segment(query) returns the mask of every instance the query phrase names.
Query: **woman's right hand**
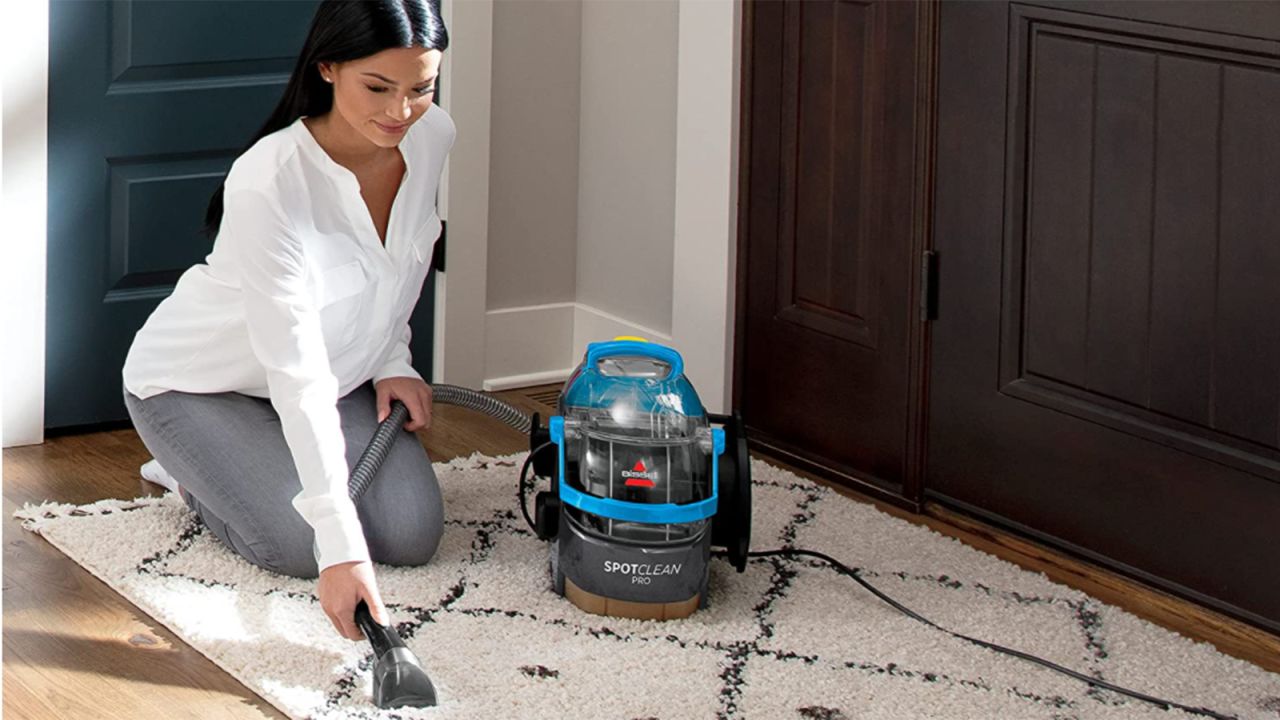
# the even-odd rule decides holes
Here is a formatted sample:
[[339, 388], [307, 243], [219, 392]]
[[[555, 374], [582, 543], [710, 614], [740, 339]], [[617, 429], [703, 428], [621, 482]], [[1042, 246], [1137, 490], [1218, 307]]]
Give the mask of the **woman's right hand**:
[[360, 640], [365, 638], [354, 619], [355, 609], [361, 599], [365, 600], [375, 621], [384, 626], [389, 624], [389, 617], [380, 597], [376, 584], [372, 564], [367, 561], [353, 561], [329, 566], [319, 573], [317, 592], [322, 608], [340, 634], [347, 639]]

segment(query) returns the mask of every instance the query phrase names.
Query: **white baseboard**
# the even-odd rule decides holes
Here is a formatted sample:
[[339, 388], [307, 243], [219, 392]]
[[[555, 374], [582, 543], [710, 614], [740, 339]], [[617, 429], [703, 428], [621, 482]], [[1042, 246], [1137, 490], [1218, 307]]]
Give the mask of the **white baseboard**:
[[555, 383], [559, 384], [565, 382], [575, 369], [571, 367], [558, 370], [520, 375], [515, 375], [484, 381], [483, 390], [489, 392], [528, 387]]
[[620, 335], [632, 335], [667, 344], [671, 342], [670, 336], [580, 303], [567, 302], [493, 310], [486, 313], [485, 342], [485, 361], [486, 375], [482, 389], [490, 391], [560, 382], [568, 378], [581, 359], [588, 343], [612, 339]]
[[507, 389], [556, 381], [556, 373], [565, 373], [559, 378], [568, 377], [564, 369], [573, 367], [572, 352], [575, 311], [573, 303], [555, 303], [487, 311], [485, 326], [485, 376], [482, 387], [487, 390]]
[[588, 343], [611, 340], [618, 336], [639, 336], [651, 341], [666, 344], [671, 344], [671, 336], [580, 303], [574, 303], [575, 308], [572, 350], [573, 366], [577, 364], [585, 353]]

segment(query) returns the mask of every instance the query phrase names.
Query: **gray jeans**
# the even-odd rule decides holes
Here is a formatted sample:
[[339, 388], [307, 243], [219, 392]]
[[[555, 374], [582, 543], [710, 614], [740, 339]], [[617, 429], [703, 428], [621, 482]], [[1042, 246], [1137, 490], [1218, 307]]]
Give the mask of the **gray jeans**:
[[[169, 391], [142, 400], [125, 390], [124, 399], [135, 428], [146, 447], [180, 486], [184, 501], [225, 545], [254, 564], [271, 571], [296, 577], [315, 578], [319, 569], [313, 553], [314, 531], [291, 504], [302, 487], [277, 414], [269, 401], [237, 393], [197, 394]], [[356, 503], [372, 561], [392, 565], [422, 565], [434, 555], [443, 531], [443, 506], [440, 490], [426, 451], [413, 433], [401, 431], [367, 492]], [[368, 382], [337, 401], [349, 469], [355, 464], [377, 427], [373, 382]]]

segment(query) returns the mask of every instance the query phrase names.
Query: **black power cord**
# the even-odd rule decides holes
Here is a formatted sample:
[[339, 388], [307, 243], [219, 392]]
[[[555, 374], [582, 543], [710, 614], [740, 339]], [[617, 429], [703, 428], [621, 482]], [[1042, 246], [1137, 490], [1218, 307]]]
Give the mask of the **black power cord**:
[[531, 530], [537, 535], [536, 525], [531, 517], [527, 507], [526, 488], [526, 478], [529, 468], [537, 454], [545, 449], [554, 445], [552, 442], [546, 442], [531, 451], [525, 461], [522, 467], [519, 479], [518, 492], [518, 497], [522, 513]]
[[[1186, 712], [1222, 720], [1239, 720], [1236, 716], [1219, 713], [1203, 707], [1193, 707], [1162, 699], [1118, 686], [1100, 679], [1092, 677], [1022, 651], [1004, 647], [998, 644], [954, 632], [935, 623], [903, 605], [872, 585], [855, 570], [820, 552], [802, 549], [779, 549], [765, 551], [749, 552], [747, 557], [792, 556], [805, 556], [817, 558], [829, 564], [839, 572], [850, 577], [887, 604], [907, 616], [952, 636], [985, 648], [1026, 660], [1097, 687], [1102, 688], [1168, 709], [1175, 708]], [[728, 559], [728, 552], [716, 551], [711, 555]]]
[[[817, 558], [827, 563], [839, 572], [852, 578], [877, 597], [895, 609], [909, 617], [952, 636], [982, 647], [1034, 663], [1097, 687], [1105, 689], [1167, 709], [1175, 708], [1186, 712], [1222, 720], [1239, 720], [1236, 716], [1219, 713], [1203, 707], [1197, 708], [1162, 699], [1115, 685], [1019, 650], [1009, 648], [987, 641], [954, 632], [937, 624], [903, 605], [872, 585], [855, 570], [821, 552], [802, 549], [779, 549], [775, 550], [748, 552], [747, 557], [794, 556], [805, 556]], [[526, 475], [535, 455], [553, 444], [545, 443], [530, 453], [522, 468], [519, 480], [518, 495], [523, 515], [530, 528], [536, 532], [535, 524], [528, 511], [526, 497]], [[713, 551], [711, 556], [729, 559], [728, 551]]]

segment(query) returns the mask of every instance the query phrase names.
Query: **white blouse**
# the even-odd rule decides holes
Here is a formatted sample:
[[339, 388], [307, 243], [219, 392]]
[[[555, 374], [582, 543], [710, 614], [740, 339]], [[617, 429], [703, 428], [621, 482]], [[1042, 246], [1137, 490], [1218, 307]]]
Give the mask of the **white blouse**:
[[434, 204], [441, 172], [457, 130], [445, 110], [434, 105], [408, 129], [399, 144], [407, 168], [389, 214], [385, 247], [381, 244], [355, 175], [328, 156], [301, 120], [264, 137], [235, 160], [224, 182], [224, 218], [206, 262], [189, 267], [135, 336], [122, 370], [125, 388], [142, 399], [170, 390], [197, 393], [236, 392], [272, 400], [303, 486], [292, 504], [314, 530], [319, 569], [342, 562], [370, 559], [360, 522], [348, 494], [348, 468], [336, 400], [367, 381], [399, 376], [421, 378], [410, 365], [408, 321], [420, 295], [441, 223]]

